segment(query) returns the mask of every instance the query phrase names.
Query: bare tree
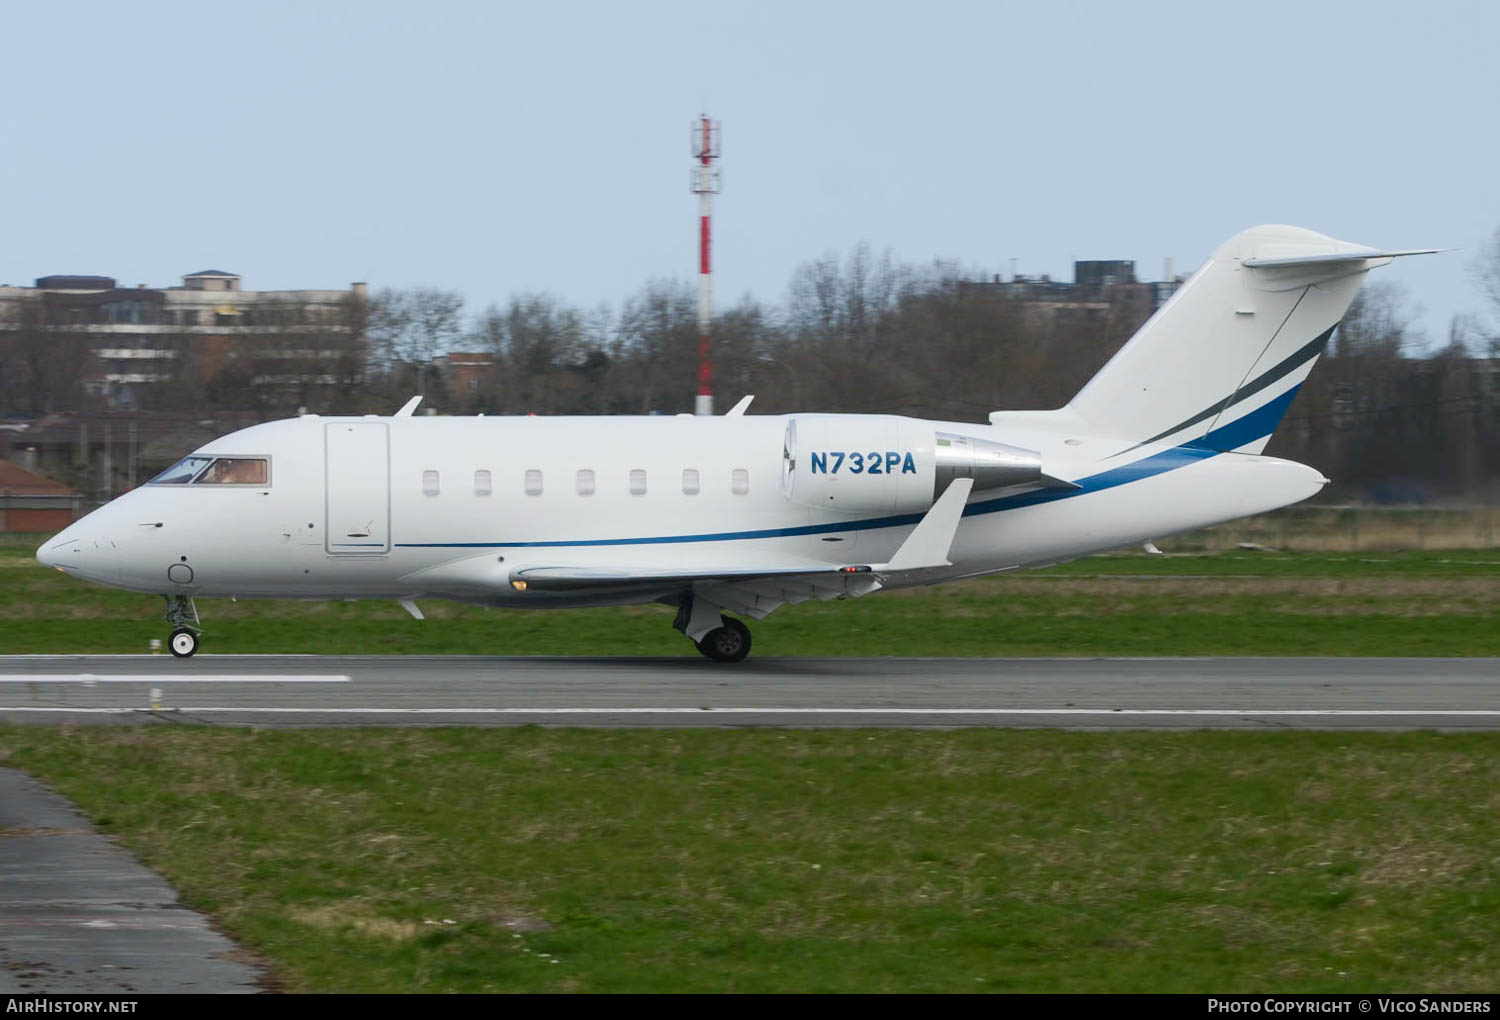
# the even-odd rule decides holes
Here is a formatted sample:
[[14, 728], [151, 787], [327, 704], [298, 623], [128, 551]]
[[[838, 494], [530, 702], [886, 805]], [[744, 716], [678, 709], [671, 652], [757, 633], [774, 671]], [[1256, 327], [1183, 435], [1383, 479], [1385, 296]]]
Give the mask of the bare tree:
[[464, 334], [462, 312], [465, 298], [456, 292], [430, 288], [396, 289], [384, 288], [370, 300], [364, 314], [372, 370], [384, 383], [385, 396], [392, 399], [402, 393], [438, 394], [444, 386], [434, 361], [438, 356], [451, 351]]
[[1488, 240], [1481, 245], [1478, 253], [1469, 266], [1471, 278], [1496, 315], [1500, 318], [1500, 228], [1497, 228]]
[[1421, 309], [1409, 305], [1405, 290], [1398, 284], [1382, 282], [1368, 285], [1359, 292], [1340, 323], [1330, 352], [1339, 357], [1359, 357], [1387, 361], [1400, 358], [1421, 341], [1412, 327]]
[[545, 293], [513, 296], [503, 309], [493, 306], [480, 317], [469, 335], [471, 345], [494, 355], [496, 363], [487, 386], [486, 406], [513, 413], [561, 414], [601, 411], [601, 395], [609, 389], [607, 339], [608, 315], [600, 310], [589, 316]]
[[637, 398], [635, 412], [680, 411], [690, 408], [695, 391], [697, 334], [695, 297], [688, 284], [675, 280], [652, 280], [635, 296], [627, 300], [619, 321], [620, 350], [629, 360], [634, 370], [629, 373]]
[[1436, 449], [1446, 425], [1439, 404], [1446, 374], [1440, 365], [1410, 358], [1407, 353], [1423, 345], [1413, 324], [1418, 312], [1398, 285], [1377, 282], [1362, 289], [1339, 325], [1325, 357], [1302, 386], [1282, 427], [1274, 435], [1266, 452], [1314, 465], [1335, 481], [1330, 495], [1341, 498], [1416, 499], [1432, 489], [1438, 475]]

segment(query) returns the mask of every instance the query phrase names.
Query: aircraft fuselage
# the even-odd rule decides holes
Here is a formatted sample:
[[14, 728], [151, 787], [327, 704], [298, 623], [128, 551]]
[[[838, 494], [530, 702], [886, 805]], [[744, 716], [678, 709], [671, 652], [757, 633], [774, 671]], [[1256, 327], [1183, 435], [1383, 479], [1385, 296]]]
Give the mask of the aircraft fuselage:
[[[798, 504], [786, 496], [784, 441], [789, 420], [836, 419], [870, 438], [846, 449], [800, 450], [801, 469], [853, 484], [875, 463], [897, 483], [931, 486], [932, 435], [952, 432], [1038, 451], [1049, 473], [1086, 484], [1080, 490], [973, 493], [953, 542], [948, 568], [925, 575], [926, 583], [1074, 558], [1282, 505], [1316, 492], [1324, 480], [1313, 470], [1273, 458], [1227, 453], [1135, 467], [1153, 458], [1137, 453], [1120, 465], [1110, 460], [1123, 441], [878, 415], [800, 416], [561, 418], [517, 417], [296, 418], [252, 427], [206, 444], [195, 455], [266, 458], [268, 484], [148, 484], [124, 495], [71, 527], [44, 549], [44, 560], [89, 580], [152, 594], [316, 599], [443, 597], [495, 605], [532, 607], [652, 601], [658, 590], [568, 593], [516, 590], [507, 582], [515, 571], [540, 565], [694, 565], [765, 561], [831, 565], [887, 562], [923, 513], [895, 501], [852, 513]], [[1120, 475], [1090, 488], [1101, 471]]]

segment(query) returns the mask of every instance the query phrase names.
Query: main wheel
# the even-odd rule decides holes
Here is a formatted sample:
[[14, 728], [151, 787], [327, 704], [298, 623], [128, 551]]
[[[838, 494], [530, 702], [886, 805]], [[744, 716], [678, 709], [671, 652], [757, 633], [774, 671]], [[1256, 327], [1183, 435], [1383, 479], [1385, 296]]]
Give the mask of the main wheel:
[[751, 648], [751, 636], [747, 627], [737, 619], [723, 617], [724, 624], [705, 635], [703, 639], [696, 643], [701, 653], [712, 660], [723, 662], [737, 662], [742, 660], [748, 655]]
[[184, 628], [179, 628], [172, 632], [169, 639], [169, 646], [173, 655], [177, 657], [191, 657], [197, 650], [199, 637], [191, 630]]

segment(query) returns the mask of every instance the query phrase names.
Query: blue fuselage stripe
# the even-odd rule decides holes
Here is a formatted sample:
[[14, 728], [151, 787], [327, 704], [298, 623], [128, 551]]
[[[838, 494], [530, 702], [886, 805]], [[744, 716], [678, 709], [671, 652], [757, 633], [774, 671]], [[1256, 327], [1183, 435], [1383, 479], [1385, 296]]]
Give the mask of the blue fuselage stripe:
[[[1299, 385], [1250, 413], [1191, 442], [1076, 481], [1078, 488], [1042, 490], [968, 504], [962, 516], [969, 517], [1043, 504], [1097, 492], [1168, 472], [1230, 451], [1271, 434], [1296, 396]], [[698, 543], [796, 537], [913, 526], [926, 514], [911, 513], [846, 522], [748, 531], [628, 538], [499, 542], [395, 543], [399, 548], [528, 548], [617, 546]]]

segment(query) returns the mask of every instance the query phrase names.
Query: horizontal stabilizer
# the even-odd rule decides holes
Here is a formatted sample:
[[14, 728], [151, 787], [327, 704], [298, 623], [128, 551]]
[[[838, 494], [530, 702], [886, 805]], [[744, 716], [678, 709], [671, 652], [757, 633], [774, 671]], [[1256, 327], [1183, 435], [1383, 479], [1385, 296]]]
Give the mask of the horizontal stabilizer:
[[1362, 261], [1373, 259], [1386, 259], [1407, 256], [1440, 253], [1448, 249], [1421, 249], [1386, 251], [1370, 249], [1362, 251], [1350, 251], [1325, 254], [1301, 255], [1283, 257], [1247, 258], [1242, 260], [1241, 265], [1252, 268], [1286, 267]]

